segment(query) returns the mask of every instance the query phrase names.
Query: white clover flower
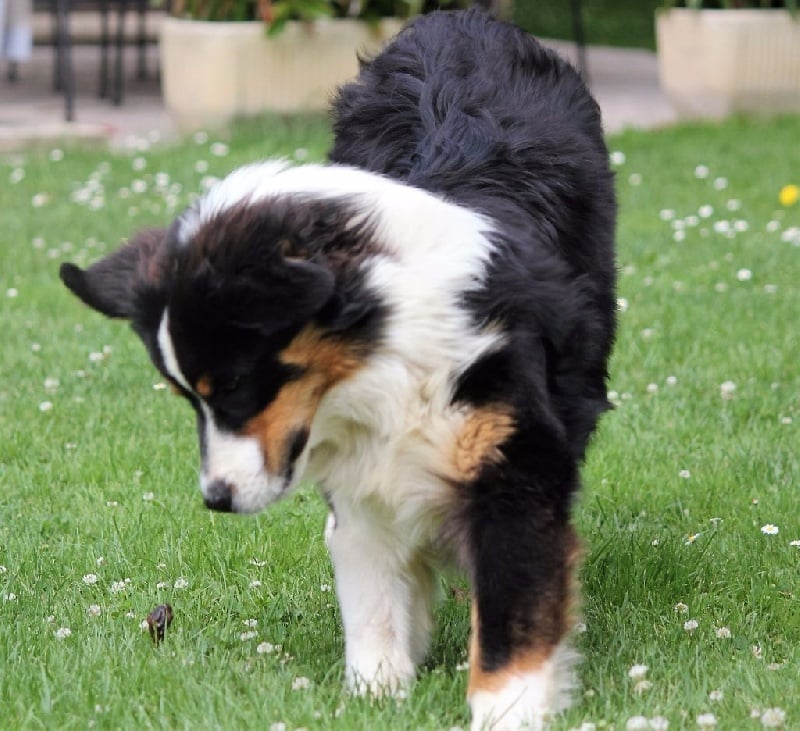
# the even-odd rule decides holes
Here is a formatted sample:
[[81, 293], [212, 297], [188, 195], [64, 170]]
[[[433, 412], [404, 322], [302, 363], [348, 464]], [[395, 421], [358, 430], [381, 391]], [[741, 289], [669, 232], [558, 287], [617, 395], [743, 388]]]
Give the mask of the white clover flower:
[[667, 222], [674, 220], [676, 216], [676, 211], [672, 209], [663, 209], [659, 211], [659, 216], [662, 221]]
[[714, 728], [717, 724], [717, 719], [713, 713], [705, 713], [698, 716], [696, 720], [698, 725], [702, 728]]
[[189, 584], [188, 580], [180, 576], [174, 583], [174, 589], [181, 589], [188, 588]]
[[262, 583], [260, 580], [254, 580], [250, 582], [249, 587], [249, 588], [253, 589], [261, 587]]
[[640, 680], [635, 683], [633, 689], [634, 693], [638, 694], [642, 694], [652, 689], [653, 685], [651, 681], [644, 679], [645, 680]]
[[648, 665], [640, 664], [635, 664], [629, 669], [628, 673], [628, 677], [633, 680], [639, 680], [643, 679], [646, 675], [649, 669]]
[[92, 604], [87, 608], [87, 612], [88, 616], [92, 617], [96, 617], [100, 616], [102, 611], [100, 605]]
[[677, 377], [673, 376], [668, 376], [665, 381], [666, 385], [672, 387], [676, 385], [677, 383]]
[[728, 186], [728, 180], [724, 177], [716, 177], [713, 182], [713, 187], [717, 190], [725, 190]]
[[680, 614], [684, 614], [688, 613], [689, 608], [686, 604], [682, 602], [678, 602], [674, 607], [674, 612]]
[[713, 206], [709, 205], [702, 205], [698, 210], [698, 216], [701, 218], [708, 218], [712, 216], [714, 212]]
[[746, 268], [742, 268], [737, 271], [736, 277], [738, 281], [743, 282], [750, 281], [753, 275], [751, 270]]
[[275, 722], [270, 725], [269, 731], [287, 731], [287, 727], [285, 723], [281, 722]]
[[220, 142], [216, 142], [211, 145], [210, 150], [211, 154], [218, 157], [223, 157], [229, 155], [229, 147], [227, 144]]
[[255, 651], [259, 654], [271, 654], [276, 650], [276, 646], [268, 642], [263, 642], [258, 644]]
[[649, 394], [653, 394], [657, 393], [659, 389], [658, 384], [654, 383], [649, 383], [646, 388], [646, 392]]
[[730, 639], [732, 635], [730, 629], [727, 627], [718, 627], [715, 632], [716, 637], [720, 639]]
[[39, 404], [39, 410], [43, 413], [50, 412], [53, 408], [53, 403], [49, 401], [44, 401]]
[[763, 727], [776, 728], [782, 726], [784, 723], [786, 718], [786, 714], [784, 710], [778, 707], [765, 709], [761, 714], [761, 723]]
[[17, 289], [12, 287], [8, 289], [7, 288], [6, 295], [7, 297], [12, 299], [17, 297], [19, 293]]
[[732, 398], [734, 393], [736, 389], [736, 384], [732, 381], [729, 380], [724, 382], [720, 386], [720, 393], [723, 399], [728, 399]]
[[709, 694], [709, 700], [713, 702], [718, 702], [722, 700], [724, 696], [723, 691], [719, 689], [714, 689]]
[[97, 583], [98, 579], [96, 574], [91, 573], [83, 576], [82, 579], [83, 583], [87, 585], [92, 585]]
[[142, 496], [142, 500], [146, 502], [151, 502], [153, 501], [155, 496], [153, 492], [144, 492]]
[[625, 727], [626, 731], [646, 731], [649, 727], [649, 722], [647, 718], [643, 716], [633, 716], [627, 720]]
[[240, 634], [240, 640], [244, 642], [256, 638], [258, 634], [257, 631], [249, 630], [251, 631], [244, 632]]
[[57, 639], [62, 640], [70, 637], [72, 633], [70, 627], [61, 627], [55, 631], [54, 635]]
[[302, 676], [294, 678], [291, 686], [292, 690], [305, 690], [311, 688], [311, 682], [309, 678]]
[[641, 185], [642, 181], [642, 175], [638, 173], [632, 173], [628, 179], [629, 184], [634, 187]]
[[683, 626], [684, 630], [690, 633], [697, 629], [699, 625], [698, 620], [690, 619], [685, 622]]
[[110, 592], [113, 594], [120, 593], [126, 590], [129, 580], [120, 580], [116, 581], [113, 581], [110, 587]]
[[243, 623], [246, 627], [253, 628], [257, 627], [258, 623], [257, 619], [252, 618], [250, 619], [243, 620]]
[[775, 535], [779, 533], [779, 527], [773, 524], [766, 524], [761, 527], [761, 532], [766, 535]]
[[678, 476], [683, 479], [688, 479], [691, 477], [691, 473], [688, 469], [684, 469], [680, 471]]
[[617, 308], [619, 312], [627, 312], [629, 305], [629, 301], [625, 298], [617, 298]]
[[654, 731], [666, 731], [669, 727], [669, 721], [665, 718], [660, 716], [656, 716], [650, 719], [650, 728]]
[[17, 595], [13, 592], [3, 593], [3, 600], [8, 602], [10, 601], [14, 601], [17, 599]]
[[[794, 540], [790, 541], [789, 545], [795, 547], [800, 547], [800, 540]], [[0, 567], [0, 568], [4, 568], [5, 567]]]

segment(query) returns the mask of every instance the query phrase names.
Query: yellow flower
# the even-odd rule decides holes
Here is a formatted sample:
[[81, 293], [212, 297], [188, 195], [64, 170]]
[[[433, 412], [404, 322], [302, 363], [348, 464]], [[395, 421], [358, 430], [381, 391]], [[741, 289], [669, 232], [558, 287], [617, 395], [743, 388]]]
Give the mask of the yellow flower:
[[793, 184], [784, 186], [780, 191], [779, 196], [779, 201], [781, 205], [787, 207], [795, 204], [800, 198], [800, 186]]

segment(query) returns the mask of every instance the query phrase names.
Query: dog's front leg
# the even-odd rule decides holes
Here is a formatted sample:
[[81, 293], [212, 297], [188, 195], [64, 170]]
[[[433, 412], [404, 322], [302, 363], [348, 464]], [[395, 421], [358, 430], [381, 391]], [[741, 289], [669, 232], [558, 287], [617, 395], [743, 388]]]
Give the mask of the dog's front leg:
[[468, 695], [472, 713], [472, 731], [516, 731], [520, 729], [540, 730], [546, 727], [549, 717], [568, 706], [573, 683], [572, 666], [575, 656], [566, 639], [572, 623], [570, 606], [573, 578], [578, 552], [578, 542], [570, 526], [564, 522], [521, 513], [480, 517], [480, 526], [473, 529], [473, 582], [472, 625]]
[[346, 652], [346, 679], [349, 687], [354, 693], [379, 695], [398, 693], [410, 684], [415, 674], [415, 666], [426, 653], [432, 622], [431, 614], [435, 590], [435, 580], [429, 567], [414, 558], [414, 553], [368, 510], [337, 509], [335, 518], [331, 513], [326, 532], [327, 541], [335, 570], [337, 590], [344, 625]]

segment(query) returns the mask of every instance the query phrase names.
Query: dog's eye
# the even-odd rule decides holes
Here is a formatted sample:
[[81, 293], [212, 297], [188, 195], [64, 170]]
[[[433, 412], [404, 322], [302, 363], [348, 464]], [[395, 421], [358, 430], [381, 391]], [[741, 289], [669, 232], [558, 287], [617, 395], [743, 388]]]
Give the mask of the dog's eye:
[[219, 384], [219, 390], [223, 393], [231, 393], [237, 390], [241, 384], [241, 375], [238, 374], [225, 379]]

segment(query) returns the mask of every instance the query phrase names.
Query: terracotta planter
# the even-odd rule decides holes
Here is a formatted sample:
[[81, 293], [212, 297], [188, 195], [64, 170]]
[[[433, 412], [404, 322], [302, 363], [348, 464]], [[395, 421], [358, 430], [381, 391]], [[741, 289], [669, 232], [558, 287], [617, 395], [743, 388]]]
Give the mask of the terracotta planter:
[[349, 19], [318, 20], [312, 23], [289, 23], [276, 37], [267, 37], [261, 22], [206, 22], [167, 17], [161, 28], [162, 81], [165, 104], [177, 127], [184, 132], [222, 127], [237, 118], [254, 116], [266, 112], [288, 113], [324, 110], [335, 87], [355, 75], [358, 69], [356, 53], [375, 53], [402, 27], [402, 21], [388, 18], [376, 26]]
[[675, 8], [657, 13], [656, 22], [659, 68], [662, 87], [681, 117], [720, 119], [734, 113], [771, 114], [800, 111], [800, 19], [794, 19], [787, 10], [696, 10]]

